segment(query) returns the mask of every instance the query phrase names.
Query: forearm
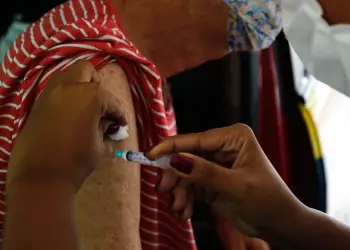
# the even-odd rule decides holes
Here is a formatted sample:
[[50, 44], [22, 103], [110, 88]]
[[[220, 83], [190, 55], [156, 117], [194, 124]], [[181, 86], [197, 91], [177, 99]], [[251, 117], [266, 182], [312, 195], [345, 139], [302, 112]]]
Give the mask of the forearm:
[[74, 209], [74, 203], [75, 189], [67, 182], [54, 178], [24, 178], [14, 182], [8, 189], [6, 205], [7, 205], [7, 213], [5, 223], [5, 230], [3, 250], [35, 250], [39, 249], [46, 250], [78, 250], [78, 239], [75, 228]]
[[311, 209], [306, 209], [305, 213], [296, 219], [293, 219], [295, 223], [286, 223], [284, 227], [277, 230], [267, 237], [270, 241], [278, 245], [284, 249], [303, 250], [330, 250], [328, 249], [347, 250], [350, 248], [350, 228], [338, 222], [327, 215], [318, 211]]
[[332, 25], [337, 24], [350, 24], [350, 14], [349, 16], [350, 1], [346, 0], [317, 0], [321, 6], [323, 10], [324, 14], [324, 17], [328, 23]]

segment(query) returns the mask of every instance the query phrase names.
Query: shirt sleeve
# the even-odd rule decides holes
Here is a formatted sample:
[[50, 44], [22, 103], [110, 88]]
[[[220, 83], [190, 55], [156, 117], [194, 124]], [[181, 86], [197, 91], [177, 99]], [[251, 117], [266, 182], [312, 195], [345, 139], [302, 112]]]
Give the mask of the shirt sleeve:
[[230, 50], [245, 50], [247, 51], [264, 49], [271, 45], [281, 30], [282, 26], [281, 13], [281, 4], [280, 0], [222, 0], [229, 9], [230, 14], [228, 24], [228, 42]]

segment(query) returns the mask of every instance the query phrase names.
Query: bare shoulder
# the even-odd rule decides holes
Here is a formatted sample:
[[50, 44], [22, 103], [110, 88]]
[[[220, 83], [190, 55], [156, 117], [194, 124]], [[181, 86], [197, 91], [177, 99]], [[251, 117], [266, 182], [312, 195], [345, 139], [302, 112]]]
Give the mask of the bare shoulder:
[[108, 64], [99, 71], [99, 75], [101, 79], [101, 83], [102, 85], [113, 93], [117, 90], [122, 92], [120, 92], [116, 93], [116, 97], [119, 98], [125, 97], [125, 95], [120, 95], [122, 94], [126, 94], [130, 95], [129, 85], [124, 71], [121, 66], [116, 63], [111, 63], [109, 64]]

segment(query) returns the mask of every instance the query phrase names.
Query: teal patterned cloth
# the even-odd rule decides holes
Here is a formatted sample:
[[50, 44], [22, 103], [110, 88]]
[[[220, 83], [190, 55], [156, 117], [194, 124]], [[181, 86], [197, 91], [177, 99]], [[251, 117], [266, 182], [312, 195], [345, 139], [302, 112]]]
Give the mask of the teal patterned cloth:
[[269, 47], [273, 42], [281, 30], [282, 28], [281, 5], [281, 0], [222, 0], [230, 10], [230, 16], [228, 26], [228, 42], [230, 50], [245, 50], [247, 51], [263, 49]]

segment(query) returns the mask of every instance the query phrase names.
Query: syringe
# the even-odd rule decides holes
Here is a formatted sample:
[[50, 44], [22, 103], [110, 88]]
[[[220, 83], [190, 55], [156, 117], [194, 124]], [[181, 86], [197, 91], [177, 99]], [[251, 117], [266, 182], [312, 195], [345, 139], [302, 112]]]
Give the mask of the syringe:
[[145, 156], [143, 152], [138, 152], [130, 150], [126, 150], [124, 151], [115, 151], [114, 154], [115, 155], [126, 161], [137, 163], [144, 165], [152, 166], [166, 170], [167, 169], [171, 168], [170, 164], [170, 156], [162, 156], [154, 160], [150, 160], [146, 157]]

